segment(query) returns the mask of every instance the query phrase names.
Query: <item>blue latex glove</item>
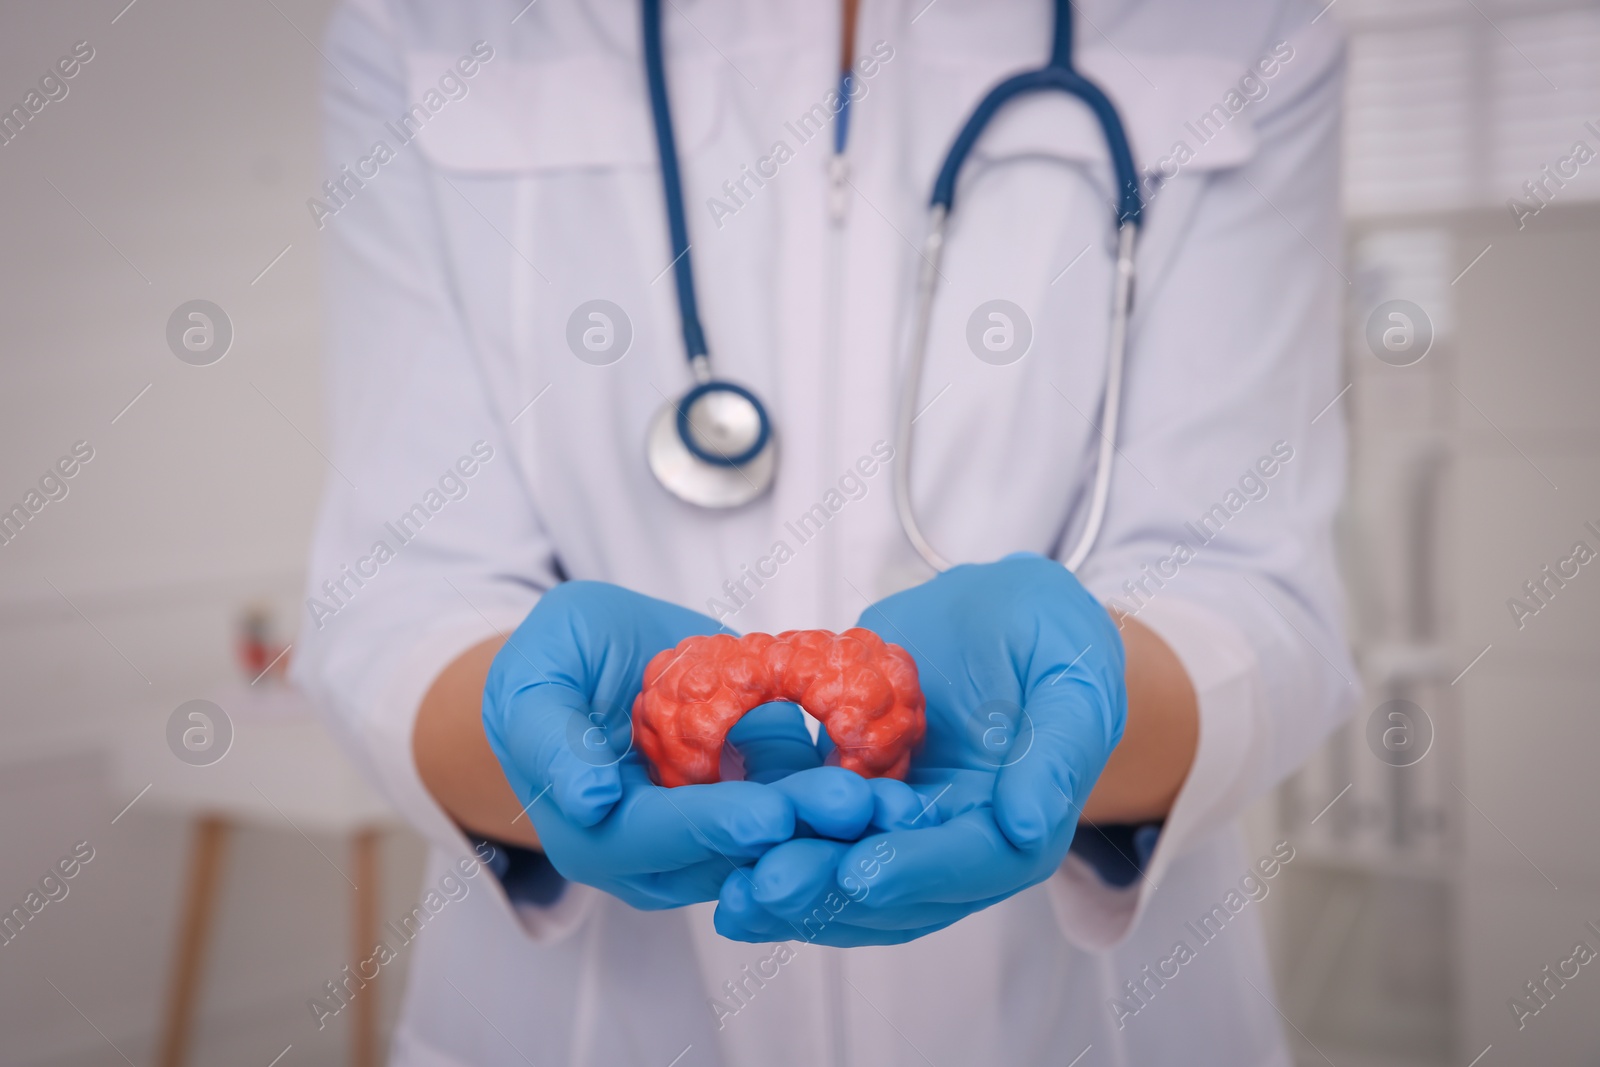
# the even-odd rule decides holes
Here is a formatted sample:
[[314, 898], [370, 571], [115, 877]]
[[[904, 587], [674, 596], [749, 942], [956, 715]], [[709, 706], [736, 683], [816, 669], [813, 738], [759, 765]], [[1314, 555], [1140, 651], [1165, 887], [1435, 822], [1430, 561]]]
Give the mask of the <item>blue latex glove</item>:
[[674, 907], [715, 898], [730, 873], [753, 862], [775, 844], [792, 838], [798, 825], [835, 837], [856, 837], [868, 826], [874, 811], [873, 792], [857, 775], [821, 765], [797, 707], [773, 704], [756, 710], [736, 727], [748, 745], [747, 766], [753, 780], [662, 789], [651, 782], [643, 758], [631, 745], [631, 708], [650, 658], [688, 636], [724, 630], [707, 616], [603, 582], [567, 582], [546, 593], [494, 659], [484, 691], [483, 718], [487, 738], [511, 786], [532, 820], [547, 856], [560, 875], [604, 890], [643, 910]]
[[762, 856], [749, 879], [723, 885], [716, 923], [726, 937], [761, 942], [812, 917], [805, 939], [838, 946], [897, 943], [924, 935], [1044, 880], [1059, 867], [1070, 845], [1082, 806], [1123, 732], [1126, 715], [1123, 648], [1116, 626], [1103, 608], [1062, 565], [1034, 554], [1017, 554], [993, 564], [960, 566], [869, 608], [858, 623], [906, 649], [916, 661], [928, 708], [928, 738], [913, 759], [909, 782], [929, 805], [926, 814], [850, 845], [798, 841], [780, 845]]
[[736, 751], [745, 780], [766, 783], [774, 782], [800, 771], [824, 766], [824, 755], [812, 740], [800, 706], [787, 702], [776, 702], [755, 707], [730, 729], [726, 738]]

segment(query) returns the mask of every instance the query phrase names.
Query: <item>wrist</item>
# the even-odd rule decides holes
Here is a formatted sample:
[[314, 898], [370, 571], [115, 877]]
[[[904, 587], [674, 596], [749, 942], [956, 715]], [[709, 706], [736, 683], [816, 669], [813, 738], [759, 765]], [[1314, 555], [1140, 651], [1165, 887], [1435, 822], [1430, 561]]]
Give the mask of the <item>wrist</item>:
[[485, 734], [482, 718], [483, 689], [493, 660], [504, 641], [497, 637], [469, 648], [440, 673], [421, 702], [412, 732], [412, 753], [421, 780], [435, 800], [465, 832], [508, 844], [537, 848], [540, 842], [530, 820], [524, 815]]
[[1133, 618], [1112, 613], [1121, 630], [1126, 657], [1125, 676], [1128, 698], [1126, 728], [1083, 808], [1083, 820], [1093, 824], [1140, 823], [1157, 821], [1168, 816], [1193, 764], [1199, 737], [1198, 701], [1192, 683], [1175, 653], [1155, 632]]

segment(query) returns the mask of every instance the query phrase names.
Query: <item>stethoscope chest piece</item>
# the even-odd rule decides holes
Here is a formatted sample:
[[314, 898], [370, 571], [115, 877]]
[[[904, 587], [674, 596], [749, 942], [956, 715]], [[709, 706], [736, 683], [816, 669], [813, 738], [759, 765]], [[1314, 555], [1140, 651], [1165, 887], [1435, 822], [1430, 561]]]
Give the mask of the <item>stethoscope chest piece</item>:
[[700, 507], [726, 509], [744, 505], [766, 493], [775, 478], [778, 444], [763, 406], [748, 390], [728, 382], [708, 381], [698, 384], [680, 399], [663, 404], [652, 421], [647, 440], [648, 463], [662, 486], [683, 501]]

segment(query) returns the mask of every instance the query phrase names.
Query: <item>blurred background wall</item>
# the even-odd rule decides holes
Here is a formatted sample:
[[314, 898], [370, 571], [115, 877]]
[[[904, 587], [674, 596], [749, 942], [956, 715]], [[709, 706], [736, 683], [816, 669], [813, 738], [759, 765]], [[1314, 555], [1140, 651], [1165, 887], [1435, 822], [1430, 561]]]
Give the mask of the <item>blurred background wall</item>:
[[[316, 95], [326, 0], [73, 2], [0, 8], [0, 105], [9, 110], [82, 41], [93, 55], [0, 151], [4, 358], [0, 410], [0, 508], [10, 508], [77, 447], [93, 453], [0, 552], [0, 912], [18, 906], [82, 842], [93, 855], [0, 949], [0, 1063], [43, 1067], [156, 1061], [201, 809], [221, 811], [231, 828], [214, 856], [216, 906], [189, 1048], [191, 1064], [348, 1063], [358, 1016], [343, 1012], [319, 1031], [305, 1003], [349, 962], [357, 915], [391, 918], [411, 906], [421, 849], [405, 829], [382, 828], [375, 853], [359, 844], [382, 813], [294, 709], [265, 660], [293, 638], [304, 553], [321, 478], [315, 230], [304, 202], [318, 187]], [[1265, 904], [1291, 1040], [1304, 1064], [1600, 1064], [1600, 970], [1587, 967], [1519, 1025], [1508, 1003], [1585, 941], [1599, 948], [1600, 850], [1596, 850], [1600, 565], [1556, 585], [1545, 577], [1582, 541], [1600, 551], [1600, 394], [1595, 315], [1600, 269], [1600, 161], [1569, 164], [1578, 141], [1600, 154], [1600, 6], [1552, 0], [1337, 0], [1326, 12], [1351, 34], [1346, 177], [1349, 389], [1328, 412], [1353, 424], [1353, 490], [1344, 523], [1346, 565], [1367, 698], [1347, 729], [1250, 819], [1254, 833], [1298, 847], [1285, 884]], [[173, 709], [195, 698], [227, 703], [237, 746], [230, 761], [205, 766], [208, 722], [181, 718], [202, 731], [192, 766], [167, 753]], [[200, 367], [173, 358], [168, 318], [200, 298], [219, 307], [233, 334], [224, 360]], [[276, 620], [261, 649], [240, 656], [240, 619], [252, 608]], [[384, 1032], [403, 978], [403, 958], [371, 999]], [[300, 753], [300, 779], [246, 755], [252, 750]]]
[[1553, 983], [1537, 1016], [1513, 1013], [1511, 997], [1539, 1009], [1525, 986], [1569, 958], [1579, 940], [1599, 949], [1600, 852], [1590, 845], [1597, 813], [1600, 585], [1582, 565], [1572, 580], [1548, 581], [1581, 541], [1600, 551], [1600, 381], [1594, 296], [1600, 279], [1600, 156], [1600, 94], [1600, 12], [1593, 4], [1342, 0], [1328, 12], [1345, 24], [1350, 40], [1345, 147], [1348, 392], [1340, 402], [1352, 424], [1352, 490], [1344, 524], [1345, 570], [1367, 700], [1340, 734], [1278, 797], [1272, 821], [1307, 854], [1271, 918], [1283, 1009], [1294, 1022], [1304, 1064], [1600, 1064], [1600, 982]]
[[[165, 719], [181, 703], [242, 683], [235, 643], [240, 614], [257, 603], [274, 610], [282, 642], [298, 619], [304, 556], [321, 479], [316, 233], [304, 203], [320, 182], [317, 100], [327, 0], [209, 3], [189, 0], [8, 4], [0, 9], [0, 99], [8, 111], [82, 41], [93, 56], [0, 152], [3, 241], [0, 310], [6, 354], [0, 398], [0, 498], [8, 509], [81, 440], [94, 454], [0, 554], [0, 903], [9, 911], [80, 841], [94, 856], [0, 953], [0, 1064], [152, 1064], [179, 928], [194, 817], [165, 782], [117, 817], [147, 782], [125, 779], [114, 758], [129, 734], [153, 739], [164, 762], [255, 795], [239, 758], [251, 725], [234, 716], [240, 739], [230, 759], [207, 769], [182, 766], [163, 749]], [[282, 1065], [347, 1063], [348, 1016], [318, 1032], [305, 1003], [349, 961], [352, 862], [346, 835], [308, 825], [269, 784], [256, 780], [288, 817], [242, 819], [221, 859], [221, 882], [190, 1063], [267, 1063], [293, 1043]], [[207, 367], [180, 363], [166, 341], [168, 316], [195, 298], [223, 308], [235, 334], [225, 358]], [[385, 836], [385, 916], [402, 911], [420, 876], [420, 849], [405, 832]]]

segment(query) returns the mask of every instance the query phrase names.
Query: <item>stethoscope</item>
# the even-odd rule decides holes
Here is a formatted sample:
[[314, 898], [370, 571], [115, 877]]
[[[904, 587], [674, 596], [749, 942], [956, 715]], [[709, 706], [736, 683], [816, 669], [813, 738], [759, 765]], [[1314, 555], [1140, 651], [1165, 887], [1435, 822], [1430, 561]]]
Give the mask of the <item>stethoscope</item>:
[[[929, 223], [916, 290], [916, 314], [898, 412], [893, 479], [897, 516], [909, 542], [928, 564], [941, 572], [953, 565], [930, 544], [917, 521], [910, 494], [915, 418], [945, 237], [960, 169], [993, 116], [1015, 97], [1056, 90], [1083, 102], [1095, 115], [1105, 139], [1115, 175], [1117, 247], [1099, 446], [1087, 520], [1065, 565], [1075, 571], [1086, 558], [1102, 527], [1109, 497], [1134, 278], [1134, 245], [1143, 210], [1137, 175], [1122, 121], [1106, 94], [1072, 67], [1072, 0], [1055, 0], [1053, 50], [1045, 67], [1012, 75], [990, 90], [963, 125], [940, 167], [929, 202]], [[650, 468], [664, 487], [685, 502], [709, 508], [734, 508], [769, 492], [776, 471], [777, 439], [765, 406], [748, 388], [715, 377], [697, 310], [679, 168], [665, 80], [659, 0], [642, 0], [643, 52], [659, 154], [684, 344], [695, 384], [684, 396], [661, 407], [651, 426], [647, 446]]]

